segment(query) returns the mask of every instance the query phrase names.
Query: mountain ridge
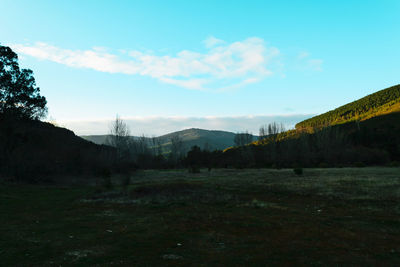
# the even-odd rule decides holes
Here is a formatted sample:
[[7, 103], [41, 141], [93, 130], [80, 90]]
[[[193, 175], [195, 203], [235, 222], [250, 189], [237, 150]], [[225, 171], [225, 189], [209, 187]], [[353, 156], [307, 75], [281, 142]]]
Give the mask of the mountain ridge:
[[[214, 150], [222, 150], [226, 148], [234, 145], [234, 137], [236, 134], [232, 132], [220, 130], [209, 130], [197, 128], [190, 128], [182, 130], [169, 133], [156, 137], [160, 141], [164, 151], [168, 151], [171, 144], [171, 138], [175, 136], [179, 136], [182, 140], [184, 146], [184, 150], [189, 150], [192, 146], [196, 145], [203, 149]], [[97, 144], [106, 144], [106, 138], [110, 135], [83, 135], [79, 137]], [[149, 143], [153, 137], [145, 137]], [[135, 136], [131, 136], [130, 138], [137, 139], [141, 137]], [[255, 141], [259, 136], [252, 135]]]

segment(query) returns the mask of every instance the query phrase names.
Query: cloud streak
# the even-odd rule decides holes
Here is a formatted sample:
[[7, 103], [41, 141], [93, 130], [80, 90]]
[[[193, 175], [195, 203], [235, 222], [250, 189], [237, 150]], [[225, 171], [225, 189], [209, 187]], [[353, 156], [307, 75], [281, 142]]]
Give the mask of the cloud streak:
[[203, 53], [192, 51], [184, 50], [174, 55], [157, 55], [153, 53], [137, 51], [138, 50], [116, 53], [112, 53], [103, 48], [94, 48], [87, 50], [73, 50], [57, 47], [46, 43], [40, 42], [29, 45], [20, 44], [10, 45], [16, 52], [43, 60], [47, 60], [75, 68], [84, 68], [107, 73], [120, 73], [130, 75], [139, 75], [151, 77], [165, 83], [185, 88], [198, 90], [207, 89], [219, 89], [220, 84], [224, 84], [226, 88], [240, 87], [253, 81], [259, 81], [273, 74], [273, 68], [274, 60], [279, 56], [280, 52], [277, 48], [267, 46], [263, 39], [254, 37], [228, 44], [214, 37], [210, 37], [204, 41], [206, 47]]

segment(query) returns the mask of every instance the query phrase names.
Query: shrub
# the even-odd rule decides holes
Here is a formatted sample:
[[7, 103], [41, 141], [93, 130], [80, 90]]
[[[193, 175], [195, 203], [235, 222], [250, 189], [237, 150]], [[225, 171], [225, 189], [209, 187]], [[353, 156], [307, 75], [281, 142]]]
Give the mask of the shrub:
[[303, 174], [303, 168], [294, 168], [293, 171], [296, 175], [300, 175], [299, 176]]
[[366, 167], [366, 164], [362, 162], [355, 162], [354, 165], [356, 167], [360, 167], [358, 168], [365, 167]]
[[328, 168], [329, 166], [327, 163], [323, 162], [322, 161], [319, 165], [319, 168]]
[[390, 167], [400, 167], [400, 162], [396, 161], [392, 161], [388, 164], [386, 164]]
[[198, 166], [194, 165], [193, 165], [189, 167], [189, 173], [200, 173], [200, 168]]

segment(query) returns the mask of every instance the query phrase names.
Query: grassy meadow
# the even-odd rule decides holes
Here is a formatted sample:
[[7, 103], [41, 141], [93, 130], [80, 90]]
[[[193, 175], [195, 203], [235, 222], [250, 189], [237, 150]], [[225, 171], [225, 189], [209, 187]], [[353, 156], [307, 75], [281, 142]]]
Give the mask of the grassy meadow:
[[197, 174], [191, 174], [185, 170], [139, 171], [131, 178], [131, 183], [128, 187], [118, 186], [119, 177], [113, 177], [114, 188], [106, 189], [100, 186], [53, 186], [0, 184], [0, 266], [218, 266], [313, 265], [390, 265], [395, 266], [400, 264], [400, 168], [339, 168], [335, 169], [304, 169], [303, 175], [297, 175], [290, 169], [248, 169], [244, 170], [224, 169], [203, 170]]

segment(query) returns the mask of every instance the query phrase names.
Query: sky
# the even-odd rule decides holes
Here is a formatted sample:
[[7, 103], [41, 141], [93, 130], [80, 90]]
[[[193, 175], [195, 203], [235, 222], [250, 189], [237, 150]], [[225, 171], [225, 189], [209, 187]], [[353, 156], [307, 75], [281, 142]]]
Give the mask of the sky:
[[325, 112], [374, 92], [400, 83], [400, 1], [355, 1], [206, 1], [99, 1], [34, 1], [0, 0], [0, 44], [9, 46], [18, 54], [21, 67], [32, 69], [37, 83], [48, 102], [48, 120], [69, 128], [79, 135], [104, 134], [109, 131], [109, 123], [118, 115], [129, 124], [132, 135], [159, 135], [187, 128], [197, 128], [257, 133], [259, 126], [273, 121], [282, 122], [289, 128], [303, 119]]

